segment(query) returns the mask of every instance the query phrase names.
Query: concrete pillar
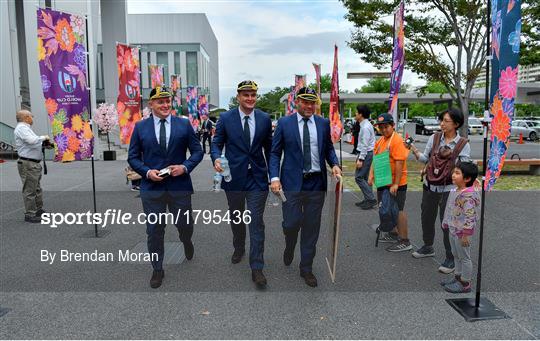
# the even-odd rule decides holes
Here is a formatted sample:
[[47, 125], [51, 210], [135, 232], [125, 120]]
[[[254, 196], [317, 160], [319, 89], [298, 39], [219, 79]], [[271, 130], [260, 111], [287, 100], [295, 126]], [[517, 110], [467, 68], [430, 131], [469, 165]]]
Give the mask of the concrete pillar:
[[100, 0], [101, 9], [102, 39], [103, 61], [105, 96], [106, 103], [116, 103], [119, 83], [118, 78], [116, 51], [116, 42], [129, 43], [127, 31], [127, 4], [125, 0], [116, 0], [114, 1]]

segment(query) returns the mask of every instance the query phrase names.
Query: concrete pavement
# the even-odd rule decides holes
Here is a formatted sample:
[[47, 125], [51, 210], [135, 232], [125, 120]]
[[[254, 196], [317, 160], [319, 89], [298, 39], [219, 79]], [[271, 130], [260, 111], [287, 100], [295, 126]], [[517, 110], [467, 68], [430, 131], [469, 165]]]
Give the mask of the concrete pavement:
[[[440, 232], [436, 237], [437, 258], [416, 260], [408, 253], [394, 254], [384, 251], [384, 244], [374, 248], [374, 233], [369, 226], [378, 220], [376, 211], [361, 211], [354, 206], [359, 193], [347, 192], [344, 197], [336, 284], [330, 281], [324, 259], [329, 244], [327, 228], [322, 228], [314, 269], [320, 285], [315, 290], [306, 286], [298, 274], [298, 248], [293, 264], [286, 268], [282, 262], [281, 206], [268, 205], [265, 213], [266, 231], [265, 257], [268, 288], [264, 291], [256, 290], [251, 281], [247, 258], [235, 266], [230, 263], [232, 236], [227, 224], [210, 225], [196, 224], [194, 237], [195, 257], [191, 262], [165, 266], [166, 276], [162, 287], [156, 290], [149, 289], [150, 265], [115, 263], [57, 263], [50, 265], [40, 261], [40, 250], [68, 249], [81, 252], [95, 250], [106, 252], [132, 248], [145, 239], [145, 226], [116, 224], [109, 227], [110, 234], [102, 238], [90, 238], [82, 236], [94, 226], [82, 225], [51, 227], [24, 223], [19, 181], [15, 162], [0, 163], [1, 220], [0, 239], [0, 303], [10, 311], [0, 318], [0, 335], [3, 339], [22, 338], [188, 338], [251, 339], [255, 338], [310, 339], [314, 338], [533, 339], [540, 337], [540, 275], [538, 271], [538, 204], [540, 197], [538, 192], [491, 192], [487, 196], [483, 281], [484, 294], [513, 318], [506, 320], [467, 323], [443, 300], [452, 296], [442, 291], [437, 283], [444, 277], [435, 271], [442, 258]], [[45, 208], [50, 212], [84, 212], [92, 208], [90, 161], [67, 164], [49, 163], [49, 175], [44, 176]], [[124, 182], [122, 161], [106, 162], [95, 162], [98, 211], [114, 208], [135, 213], [142, 211], [140, 201]], [[207, 156], [193, 174], [196, 192], [192, 202], [195, 209], [225, 210], [226, 205], [224, 194], [210, 192], [212, 172]], [[409, 192], [406, 207], [409, 216], [410, 238], [415, 245], [421, 245], [420, 192]], [[167, 226], [166, 241], [178, 241], [175, 228]], [[327, 221], [330, 210], [325, 207], [324, 216]], [[477, 243], [475, 239], [474, 261], [476, 265]]]

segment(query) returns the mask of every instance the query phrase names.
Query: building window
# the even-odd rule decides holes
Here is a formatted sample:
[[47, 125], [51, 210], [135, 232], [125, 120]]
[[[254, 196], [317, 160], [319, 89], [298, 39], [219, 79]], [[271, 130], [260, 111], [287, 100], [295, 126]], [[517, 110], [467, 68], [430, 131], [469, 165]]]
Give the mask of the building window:
[[165, 84], [168, 84], [169, 80], [168, 69], [168, 53], [166, 52], [157, 52], [156, 55], [156, 60], [158, 65], [163, 65], [164, 67], [163, 72], [164, 80]]
[[174, 73], [177, 74], [181, 74], [180, 63], [180, 52], [174, 52]]
[[197, 56], [197, 52], [186, 52], [186, 59], [187, 85], [190, 86], [198, 86], [198, 73]]

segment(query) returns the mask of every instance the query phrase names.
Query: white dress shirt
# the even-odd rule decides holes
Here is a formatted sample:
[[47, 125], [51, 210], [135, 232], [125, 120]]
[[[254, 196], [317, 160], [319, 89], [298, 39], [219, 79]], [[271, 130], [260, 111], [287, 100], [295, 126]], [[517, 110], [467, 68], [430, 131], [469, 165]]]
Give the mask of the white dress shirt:
[[46, 138], [36, 135], [32, 130], [30, 125], [24, 122], [19, 122], [14, 130], [15, 145], [17, 149], [17, 152], [20, 157], [28, 158], [36, 160], [42, 160], [42, 143]]
[[[314, 116], [312, 115], [307, 122], [310, 138], [311, 164], [311, 168], [308, 172], [320, 172], [321, 170], [319, 157], [318, 142], [317, 130]], [[302, 116], [298, 112], [297, 114], [298, 126], [302, 149], [303, 153], [303, 136], [304, 126], [305, 122]]]
[[373, 151], [376, 139], [374, 129], [372, 125], [368, 119], [364, 119], [360, 124], [359, 139], [357, 147], [357, 151], [359, 152], [358, 157], [359, 160], [364, 160], [368, 152]]

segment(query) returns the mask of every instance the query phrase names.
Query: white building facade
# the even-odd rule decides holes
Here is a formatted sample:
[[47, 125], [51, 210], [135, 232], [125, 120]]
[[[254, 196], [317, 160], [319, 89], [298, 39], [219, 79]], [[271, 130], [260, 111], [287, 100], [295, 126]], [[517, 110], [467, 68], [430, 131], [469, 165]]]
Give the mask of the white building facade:
[[169, 77], [172, 73], [181, 75], [181, 86], [185, 89], [188, 85], [198, 87], [201, 94], [206, 94], [210, 106], [218, 106], [219, 98], [218, 43], [205, 14], [127, 14], [127, 5], [125, 1], [65, 0], [2, 0], [0, 4], [0, 139], [2, 147], [13, 145], [13, 130], [16, 125], [15, 112], [21, 109], [30, 109], [35, 116], [34, 131], [39, 135], [51, 134], [41, 86], [40, 74], [37, 55], [37, 25], [36, 12], [39, 7], [47, 7], [57, 10], [86, 16], [88, 25], [88, 50], [89, 80], [92, 110], [100, 102], [116, 103], [118, 80], [116, 61], [116, 42], [127, 43], [141, 46], [141, 62], [143, 98], [148, 98], [149, 90], [148, 64], [165, 64], [165, 84], [169, 85]]

